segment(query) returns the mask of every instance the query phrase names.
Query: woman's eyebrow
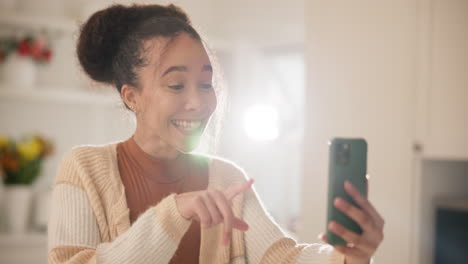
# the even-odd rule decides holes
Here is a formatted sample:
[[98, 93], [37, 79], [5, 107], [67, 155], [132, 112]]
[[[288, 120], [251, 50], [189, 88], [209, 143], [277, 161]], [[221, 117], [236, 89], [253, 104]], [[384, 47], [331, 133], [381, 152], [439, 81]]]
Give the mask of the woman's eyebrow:
[[[171, 66], [163, 73], [161, 77], [162, 77], [169, 73], [173, 71], [187, 72], [188, 70], [189, 69], [185, 66]], [[212, 66], [208, 64], [207, 65], [203, 65], [202, 69], [202, 73], [204, 71], [213, 72]]]
[[176, 71], [187, 72], [187, 67], [185, 66], [172, 66], [170, 67], [163, 73], [161, 77], [162, 77], [169, 73], [173, 71]]

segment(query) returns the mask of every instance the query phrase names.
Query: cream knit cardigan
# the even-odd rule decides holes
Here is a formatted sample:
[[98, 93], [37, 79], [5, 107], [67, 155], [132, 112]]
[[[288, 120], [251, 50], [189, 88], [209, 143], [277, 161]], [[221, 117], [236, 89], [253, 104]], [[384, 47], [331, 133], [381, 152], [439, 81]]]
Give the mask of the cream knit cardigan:
[[[110, 144], [95, 146], [83, 146], [75, 147], [65, 155], [57, 171], [52, 197], [48, 236], [48, 263], [152, 263], [157, 264], [168, 263], [174, 254], [182, 237], [188, 229], [191, 222], [180, 215], [177, 209], [173, 193], [161, 200], [157, 205], [149, 207], [131, 226], [124, 187], [120, 179], [117, 162], [116, 146], [118, 141]], [[299, 244], [293, 239], [287, 236], [264, 208], [253, 187], [247, 191], [235, 197], [232, 201], [233, 214], [249, 223], [249, 230], [244, 233], [234, 229], [230, 246], [223, 246], [221, 242], [223, 229], [221, 224], [211, 228], [201, 230], [201, 243], [199, 263], [203, 264], [280, 263], [324, 263], [344, 264], [344, 256], [328, 245], [320, 244]], [[233, 163], [213, 156], [203, 156], [209, 160], [209, 188], [224, 189], [229, 186], [247, 180], [245, 172]]]

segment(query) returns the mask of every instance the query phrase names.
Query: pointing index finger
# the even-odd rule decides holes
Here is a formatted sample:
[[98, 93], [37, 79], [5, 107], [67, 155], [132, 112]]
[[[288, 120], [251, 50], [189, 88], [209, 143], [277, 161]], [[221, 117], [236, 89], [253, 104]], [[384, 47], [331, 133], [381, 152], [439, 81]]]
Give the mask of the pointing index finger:
[[230, 200], [236, 196], [240, 193], [250, 188], [250, 187], [254, 181], [253, 179], [249, 179], [249, 180], [235, 185], [231, 186], [224, 190], [224, 192], [223, 192], [227, 199]]

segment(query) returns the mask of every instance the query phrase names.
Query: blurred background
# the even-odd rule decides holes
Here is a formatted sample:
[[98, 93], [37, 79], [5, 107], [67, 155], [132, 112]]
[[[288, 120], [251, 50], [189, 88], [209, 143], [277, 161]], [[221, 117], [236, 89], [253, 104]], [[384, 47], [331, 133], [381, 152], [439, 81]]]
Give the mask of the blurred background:
[[[219, 140], [219, 147], [212, 153], [234, 161], [256, 180], [254, 185], [267, 209], [284, 230], [303, 243], [320, 243], [316, 235], [325, 230], [328, 174], [328, 140], [334, 137], [361, 137], [368, 141], [369, 198], [386, 221], [384, 241], [375, 256], [376, 263], [466, 263], [468, 244], [468, 0], [388, 0], [384, 1], [268, 0], [180, 0], [172, 2], [186, 10], [219, 62], [225, 80], [228, 106]], [[0, 223], [0, 263], [46, 263], [48, 199], [57, 167], [64, 153], [76, 145], [109, 143], [131, 137], [135, 125], [132, 115], [125, 110], [115, 89], [93, 83], [80, 71], [74, 52], [78, 27], [90, 14], [112, 3], [130, 3], [134, 1], [48, 0], [0, 0], [0, 37], [2, 41], [0, 60], [0, 147], [16, 142], [19, 151], [32, 160], [21, 179], [14, 181], [5, 176], [0, 189], [1, 214]], [[2, 166], [15, 168], [16, 161], [2, 156]], [[37, 43], [34, 50], [25, 49], [27, 43]], [[20, 41], [13, 45], [12, 36]], [[151, 1], [166, 4], [170, 2]]]

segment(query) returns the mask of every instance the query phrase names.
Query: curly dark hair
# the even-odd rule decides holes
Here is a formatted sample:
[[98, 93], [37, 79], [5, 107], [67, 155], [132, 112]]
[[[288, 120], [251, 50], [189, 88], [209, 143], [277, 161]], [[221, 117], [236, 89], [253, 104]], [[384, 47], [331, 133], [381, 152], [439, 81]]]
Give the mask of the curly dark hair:
[[120, 93], [122, 87], [125, 83], [139, 88], [136, 69], [145, 65], [143, 42], [154, 37], [162, 37], [173, 38], [182, 32], [187, 33], [193, 38], [201, 41], [200, 36], [192, 26], [188, 17], [182, 9], [172, 4], [166, 6], [158, 5], [139, 5], [135, 4], [131, 6], [114, 5], [93, 14], [81, 27], [77, 47], [77, 56], [82, 67], [89, 77], [96, 81], [114, 85]]

